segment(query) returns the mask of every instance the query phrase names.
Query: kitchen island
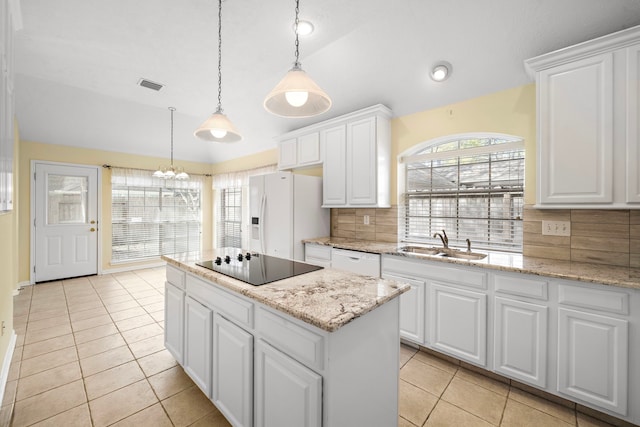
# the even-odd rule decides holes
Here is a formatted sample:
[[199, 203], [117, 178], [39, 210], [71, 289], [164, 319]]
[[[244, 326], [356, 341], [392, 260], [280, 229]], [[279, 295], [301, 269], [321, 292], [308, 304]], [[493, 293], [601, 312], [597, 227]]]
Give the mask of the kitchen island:
[[319, 270], [260, 286], [254, 286], [197, 265], [198, 261], [213, 259], [223, 252], [214, 250], [195, 254], [182, 254], [162, 257], [167, 263], [167, 280], [165, 292], [165, 345], [194, 381], [234, 426], [315, 426], [396, 425], [398, 420], [399, 324], [399, 295], [408, 290], [408, 285], [385, 279], [362, 276], [330, 269]]

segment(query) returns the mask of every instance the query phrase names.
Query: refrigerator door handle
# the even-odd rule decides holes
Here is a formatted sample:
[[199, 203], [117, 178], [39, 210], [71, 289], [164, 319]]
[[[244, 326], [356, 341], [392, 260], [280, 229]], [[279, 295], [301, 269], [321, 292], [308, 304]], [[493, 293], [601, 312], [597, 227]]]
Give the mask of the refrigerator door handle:
[[260, 216], [261, 220], [261, 224], [259, 225], [260, 229], [260, 243], [261, 253], [265, 255], [264, 239], [265, 241], [264, 228], [265, 222], [266, 200], [266, 196], [264, 193], [261, 198]]

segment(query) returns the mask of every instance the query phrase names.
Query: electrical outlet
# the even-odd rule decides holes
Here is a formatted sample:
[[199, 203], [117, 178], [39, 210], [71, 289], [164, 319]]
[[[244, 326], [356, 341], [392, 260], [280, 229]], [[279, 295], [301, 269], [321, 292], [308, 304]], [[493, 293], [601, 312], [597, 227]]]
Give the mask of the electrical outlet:
[[370, 223], [370, 216], [368, 215], [364, 215], [364, 217], [363, 221], [364, 225], [369, 225]]
[[542, 220], [542, 235], [561, 236], [571, 236], [571, 230], [570, 221], [548, 221]]

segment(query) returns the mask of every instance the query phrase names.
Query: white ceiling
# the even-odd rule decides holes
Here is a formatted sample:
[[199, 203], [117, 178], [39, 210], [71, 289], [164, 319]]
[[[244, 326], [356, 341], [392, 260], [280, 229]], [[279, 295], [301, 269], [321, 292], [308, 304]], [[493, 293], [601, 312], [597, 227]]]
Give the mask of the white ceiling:
[[[524, 59], [640, 24], [640, 0], [300, 0], [300, 17], [314, 22], [316, 32], [300, 40], [302, 68], [332, 97], [333, 105], [329, 112], [311, 119], [285, 119], [268, 114], [262, 105], [265, 96], [292, 65], [294, 50], [294, 0], [225, 0], [223, 4], [223, 109], [245, 138], [238, 144], [224, 144], [199, 141], [192, 133], [215, 109], [217, 102], [217, 0], [21, 0], [23, 28], [16, 33], [16, 105], [21, 139], [33, 141], [163, 157], [169, 157], [170, 119], [169, 106], [175, 107], [175, 159], [215, 163], [276, 147], [274, 137], [299, 127], [381, 102], [400, 116], [456, 102], [531, 82], [523, 66]], [[435, 83], [428, 78], [428, 68], [441, 59], [453, 64], [453, 76], [444, 83]], [[141, 77], [166, 85], [159, 93], [136, 85]]]

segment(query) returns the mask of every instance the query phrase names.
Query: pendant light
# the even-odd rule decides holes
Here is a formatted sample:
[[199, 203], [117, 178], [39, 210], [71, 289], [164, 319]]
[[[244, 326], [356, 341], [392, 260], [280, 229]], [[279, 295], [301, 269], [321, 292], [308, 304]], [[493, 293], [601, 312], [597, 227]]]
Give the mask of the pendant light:
[[218, 0], [218, 90], [218, 103], [216, 111], [195, 131], [194, 135], [199, 138], [207, 141], [222, 142], [235, 142], [239, 141], [243, 138], [224, 113], [221, 105], [221, 88], [222, 84], [221, 63], [221, 33], [222, 0]]
[[299, 60], [299, 35], [298, 31], [299, 19], [299, 0], [296, 0], [295, 17], [295, 61], [292, 67], [285, 76], [275, 87], [266, 98], [264, 102], [265, 109], [273, 114], [284, 117], [300, 118], [314, 116], [326, 112], [331, 106], [331, 100], [327, 94], [313, 81], [301, 67]]
[[170, 166], [161, 166], [154, 172], [152, 176], [157, 178], [168, 179], [185, 180], [189, 179], [189, 175], [185, 172], [182, 167], [178, 168], [174, 167], [173, 162], [173, 131], [174, 127], [173, 122], [173, 114], [176, 108], [172, 107], [167, 107], [170, 111], [171, 119], [170, 133], [171, 149]]

